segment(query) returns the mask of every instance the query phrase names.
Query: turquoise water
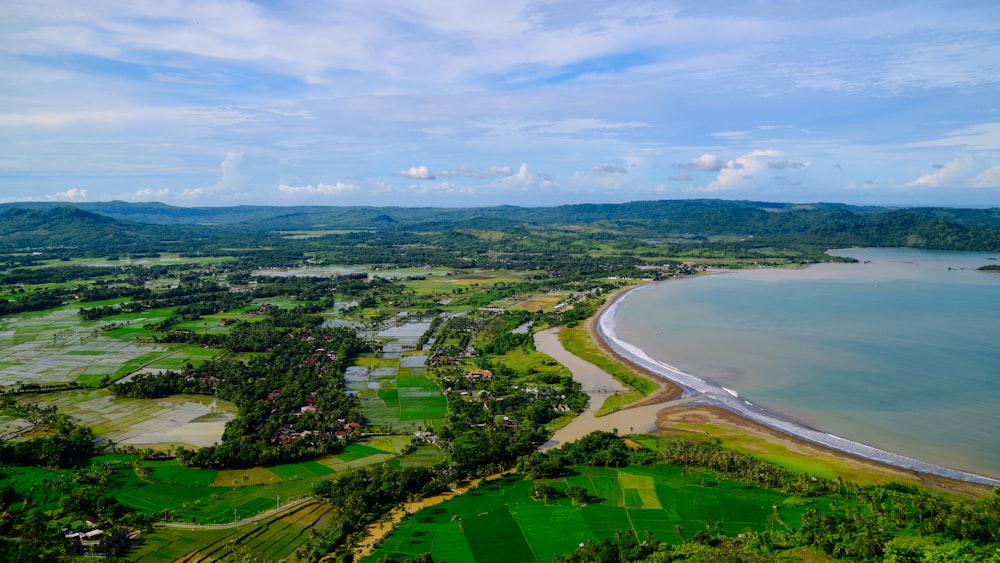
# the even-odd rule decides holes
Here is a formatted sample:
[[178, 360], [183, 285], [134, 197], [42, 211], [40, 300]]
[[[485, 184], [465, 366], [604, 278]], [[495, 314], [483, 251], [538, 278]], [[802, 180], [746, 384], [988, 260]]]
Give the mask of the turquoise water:
[[738, 392], [740, 397], [816, 429], [927, 462], [991, 477], [1000, 477], [1000, 274], [974, 271], [979, 265], [1000, 264], [1000, 254], [935, 252], [904, 249], [850, 249], [836, 252], [863, 261], [858, 264], [821, 264], [798, 270], [753, 270], [667, 281], [634, 293], [619, 303], [614, 318], [617, 337], [644, 350], [649, 356]]

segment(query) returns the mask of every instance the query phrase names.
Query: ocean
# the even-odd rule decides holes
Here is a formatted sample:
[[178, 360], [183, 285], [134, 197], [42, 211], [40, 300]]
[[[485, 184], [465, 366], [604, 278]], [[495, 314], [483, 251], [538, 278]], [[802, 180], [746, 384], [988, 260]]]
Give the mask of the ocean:
[[981, 265], [1000, 264], [1000, 254], [923, 251], [908, 249], [845, 249], [833, 253], [858, 259], [858, 264], [819, 264], [796, 270], [746, 270], [667, 281], [633, 292], [616, 304], [610, 321], [616, 338], [660, 362], [736, 393], [740, 399], [810, 428], [925, 462], [1000, 479], [1000, 273], [976, 271]]

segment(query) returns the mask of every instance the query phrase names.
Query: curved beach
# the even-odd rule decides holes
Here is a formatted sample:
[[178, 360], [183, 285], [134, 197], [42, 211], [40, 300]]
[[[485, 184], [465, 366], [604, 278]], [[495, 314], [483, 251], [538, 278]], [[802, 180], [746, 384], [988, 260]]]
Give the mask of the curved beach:
[[740, 398], [737, 393], [713, 382], [654, 359], [637, 347], [623, 340], [616, 335], [614, 318], [620, 301], [653, 285], [647, 284], [620, 293], [600, 312], [593, 326], [596, 336], [616, 355], [643, 370], [677, 385], [682, 390], [681, 397], [685, 403], [718, 407], [731, 413], [793, 437], [839, 452], [923, 474], [933, 475], [988, 486], [1000, 486], [1000, 480], [936, 465], [880, 449], [808, 427]]

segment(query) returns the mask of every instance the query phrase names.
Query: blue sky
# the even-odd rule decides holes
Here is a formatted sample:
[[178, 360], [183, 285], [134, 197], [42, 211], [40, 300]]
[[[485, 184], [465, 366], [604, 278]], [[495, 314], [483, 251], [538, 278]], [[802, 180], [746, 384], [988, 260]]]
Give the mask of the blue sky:
[[0, 3], [0, 201], [156, 201], [185, 206], [254, 204], [393, 205], [419, 206], [540, 205], [707, 197], [772, 201], [907, 205], [1000, 206], [1000, 1], [754, 1], [366, 0], [362, 2], [189, 0], [5, 0]]

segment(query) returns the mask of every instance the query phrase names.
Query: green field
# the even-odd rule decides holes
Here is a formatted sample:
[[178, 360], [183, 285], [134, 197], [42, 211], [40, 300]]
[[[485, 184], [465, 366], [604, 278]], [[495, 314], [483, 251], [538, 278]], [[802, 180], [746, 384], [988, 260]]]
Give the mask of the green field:
[[409, 429], [428, 428], [442, 423], [447, 413], [447, 401], [437, 384], [426, 376], [427, 368], [399, 368], [399, 358], [361, 358], [356, 364], [369, 370], [367, 378], [363, 381], [348, 381], [348, 390], [357, 391], [363, 408], [362, 412], [369, 424], [396, 429]]
[[187, 561], [243, 560], [250, 555], [261, 561], [277, 561], [288, 557], [311, 537], [313, 529], [324, 527], [333, 508], [325, 503], [311, 501], [285, 510], [274, 516], [260, 521], [222, 529], [192, 529], [160, 527], [151, 534], [142, 537], [138, 545], [130, 550], [127, 560], [140, 562]]
[[276, 507], [278, 503], [308, 496], [317, 480], [330, 478], [337, 472], [373, 463], [382, 463], [393, 457], [392, 452], [364, 444], [350, 444], [340, 455], [319, 460], [277, 465], [265, 468], [223, 471], [187, 468], [180, 465], [174, 460], [148, 461], [141, 462], [147, 471], [142, 477], [136, 473], [128, 456], [100, 456], [97, 461], [121, 460], [114, 473], [114, 495], [121, 502], [142, 512], [153, 513], [168, 510], [183, 521], [201, 524], [224, 524], [253, 516]]
[[585, 541], [614, 538], [617, 533], [634, 531], [640, 539], [648, 532], [657, 540], [676, 544], [706, 529], [706, 523], [717, 523], [719, 527], [710, 531], [736, 535], [746, 529], [762, 531], [774, 525], [797, 527], [802, 513], [807, 507], [829, 512], [829, 498], [809, 499], [809, 506], [800, 506], [797, 499], [785, 494], [694, 474], [686, 475], [682, 466], [630, 466], [623, 469], [576, 467], [574, 475], [550, 481], [560, 492], [572, 485], [584, 487], [592, 498], [586, 505], [576, 505], [564, 496], [544, 503], [529, 496], [534, 481], [513, 475], [417, 513], [399, 527], [366, 561], [373, 562], [388, 555], [400, 560], [428, 552], [437, 560], [489, 562], [552, 561], [556, 555], [569, 553]]

